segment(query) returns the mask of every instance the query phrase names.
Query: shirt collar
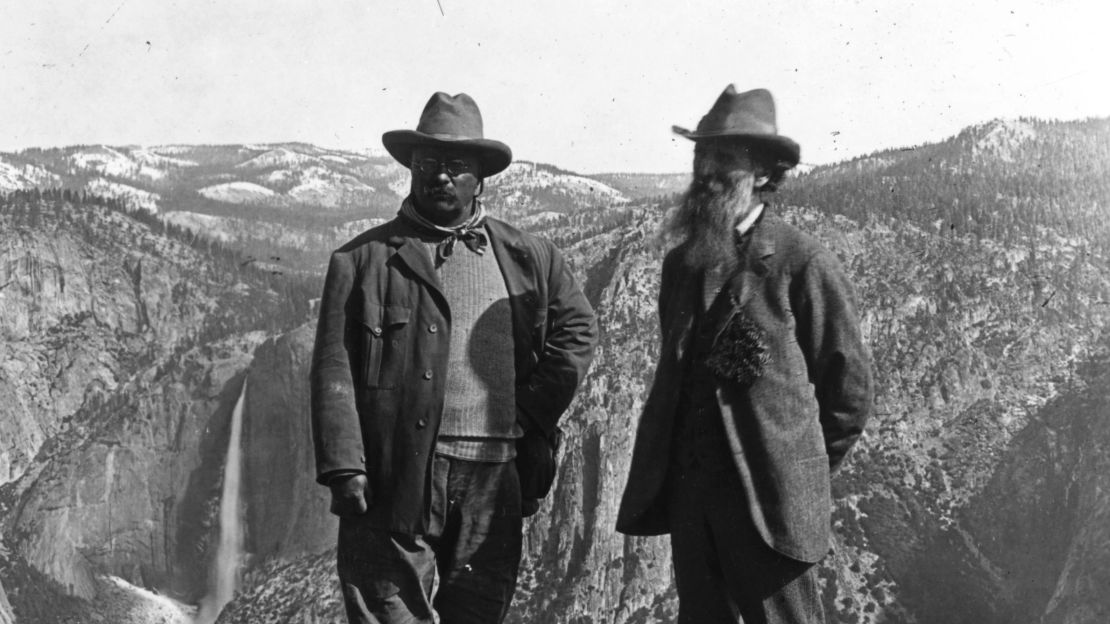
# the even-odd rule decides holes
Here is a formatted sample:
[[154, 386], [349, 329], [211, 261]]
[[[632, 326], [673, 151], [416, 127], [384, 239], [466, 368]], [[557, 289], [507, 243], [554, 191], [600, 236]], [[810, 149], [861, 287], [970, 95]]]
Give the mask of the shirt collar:
[[761, 215], [765, 205], [761, 203], [736, 225], [735, 229], [738, 235], [742, 236], [750, 230]]

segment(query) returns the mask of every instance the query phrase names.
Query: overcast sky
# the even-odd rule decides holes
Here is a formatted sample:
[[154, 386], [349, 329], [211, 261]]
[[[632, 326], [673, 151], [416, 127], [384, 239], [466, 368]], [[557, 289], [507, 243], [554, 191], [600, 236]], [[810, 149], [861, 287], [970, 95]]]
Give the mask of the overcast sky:
[[625, 171], [686, 172], [692, 158], [689, 142], [670, 133], [672, 123], [693, 128], [726, 85], [769, 88], [777, 99], [780, 131], [801, 143], [803, 163], [823, 164], [880, 149], [943, 139], [968, 125], [999, 117], [1033, 116], [1066, 119], [1109, 115], [1110, 3], [1105, 0], [889, 0], [665, 1], [565, 0], [558, 2], [507, 0], [0, 0], [0, 150], [79, 144], [241, 143], [297, 140], [338, 148], [379, 148], [382, 131], [412, 127], [433, 91], [470, 92], [484, 113], [487, 136], [509, 143], [517, 158], [546, 162], [581, 172]]

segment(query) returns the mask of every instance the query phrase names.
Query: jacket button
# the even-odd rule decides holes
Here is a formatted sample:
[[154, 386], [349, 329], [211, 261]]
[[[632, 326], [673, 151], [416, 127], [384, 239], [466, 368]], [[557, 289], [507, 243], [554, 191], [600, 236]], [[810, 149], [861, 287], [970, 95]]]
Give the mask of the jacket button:
[[433, 372], [430, 368], [423, 373], [423, 378], [427, 380], [431, 380], [433, 376]]
[[429, 325], [428, 330], [431, 333], [435, 333], [439, 330], [438, 329], [437, 325], [433, 323], [433, 324]]
[[382, 329], [379, 327], [375, 327], [371, 329], [371, 332], [376, 336], [380, 336], [382, 333]]
[[422, 418], [417, 421], [416, 426], [417, 429], [422, 429], [427, 426], [427, 420]]

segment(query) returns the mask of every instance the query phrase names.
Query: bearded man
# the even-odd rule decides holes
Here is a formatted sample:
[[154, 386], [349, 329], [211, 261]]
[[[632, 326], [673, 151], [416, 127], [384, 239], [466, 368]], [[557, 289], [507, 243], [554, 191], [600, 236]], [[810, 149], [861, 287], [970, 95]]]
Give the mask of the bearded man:
[[484, 138], [481, 114], [470, 95], [437, 93], [427, 102], [416, 129], [386, 132], [381, 140], [389, 153], [411, 171], [411, 189], [396, 218], [359, 236], [332, 253], [324, 288], [311, 371], [312, 425], [318, 482], [331, 490], [333, 513], [339, 515], [338, 571], [348, 618], [352, 624], [497, 624], [504, 619], [514, 592], [522, 550], [522, 517], [534, 511], [555, 473], [548, 441], [557, 437], [556, 423], [568, 406], [590, 362], [597, 336], [596, 318], [557, 247], [489, 216], [477, 198], [486, 180], [507, 168], [512, 154], [505, 143]]
[[620, 508], [616, 529], [630, 535], [670, 535], [681, 624], [825, 622], [815, 566], [828, 552], [830, 532], [830, 476], [861, 434], [872, 403], [870, 356], [861, 338], [855, 294], [838, 260], [815, 240], [778, 218], [763, 199], [800, 160], [799, 144], [777, 133], [772, 95], [763, 89], [738, 94], [730, 84], [693, 132], [675, 126], [675, 132], [695, 141], [693, 182], [667, 228], [677, 244], [664, 258], [659, 304], [662, 346], [654, 381], [639, 423], [629, 477]]

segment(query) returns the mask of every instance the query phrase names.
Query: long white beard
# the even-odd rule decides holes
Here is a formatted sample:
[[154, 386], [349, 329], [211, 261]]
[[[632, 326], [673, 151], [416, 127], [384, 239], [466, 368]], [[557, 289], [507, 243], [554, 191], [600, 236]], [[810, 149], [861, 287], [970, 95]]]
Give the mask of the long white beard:
[[739, 171], [696, 175], [684, 196], [681, 204], [666, 226], [666, 234], [681, 244], [685, 244], [685, 263], [697, 271], [717, 266], [727, 272], [735, 268], [738, 258], [734, 228], [741, 213], [745, 212], [752, 202], [752, 177], [750, 173]]

